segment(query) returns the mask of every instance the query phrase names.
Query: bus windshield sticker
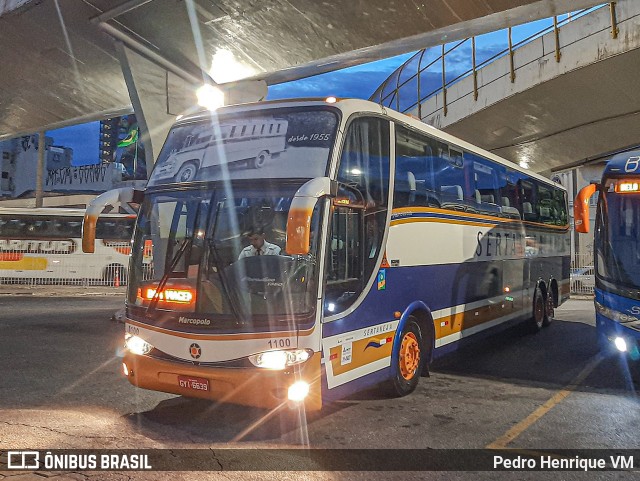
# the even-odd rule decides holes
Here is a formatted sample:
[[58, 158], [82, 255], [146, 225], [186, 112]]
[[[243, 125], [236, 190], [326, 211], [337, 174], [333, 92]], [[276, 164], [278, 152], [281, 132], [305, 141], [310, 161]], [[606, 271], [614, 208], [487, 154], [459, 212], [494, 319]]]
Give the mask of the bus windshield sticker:
[[149, 186], [180, 182], [207, 181], [261, 178], [311, 178], [325, 175], [330, 151], [334, 142], [338, 119], [335, 113], [325, 110], [301, 110], [278, 109], [246, 113], [242, 115], [213, 117], [209, 120], [179, 125], [171, 130], [149, 181]]

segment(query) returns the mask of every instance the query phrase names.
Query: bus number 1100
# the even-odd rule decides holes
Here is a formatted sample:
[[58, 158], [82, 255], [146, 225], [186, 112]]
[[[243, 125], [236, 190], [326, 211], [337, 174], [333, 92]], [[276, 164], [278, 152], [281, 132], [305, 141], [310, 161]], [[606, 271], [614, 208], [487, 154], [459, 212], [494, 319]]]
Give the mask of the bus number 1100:
[[283, 348], [287, 348], [291, 346], [291, 340], [289, 339], [272, 339], [268, 341], [268, 345], [270, 349]]

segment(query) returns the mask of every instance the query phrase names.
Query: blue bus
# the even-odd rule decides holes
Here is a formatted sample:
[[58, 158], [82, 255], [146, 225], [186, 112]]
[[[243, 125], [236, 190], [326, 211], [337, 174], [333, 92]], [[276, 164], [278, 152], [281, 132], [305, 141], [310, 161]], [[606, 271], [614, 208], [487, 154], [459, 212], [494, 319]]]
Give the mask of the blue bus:
[[600, 183], [593, 183], [585, 187], [579, 192], [574, 205], [575, 227], [578, 232], [585, 233], [589, 231], [589, 199], [595, 193], [599, 193], [595, 222], [594, 243], [595, 293], [596, 325], [600, 344], [605, 351], [612, 350], [624, 353], [635, 360], [640, 359], [640, 158], [640, 150], [615, 155], [607, 164]]

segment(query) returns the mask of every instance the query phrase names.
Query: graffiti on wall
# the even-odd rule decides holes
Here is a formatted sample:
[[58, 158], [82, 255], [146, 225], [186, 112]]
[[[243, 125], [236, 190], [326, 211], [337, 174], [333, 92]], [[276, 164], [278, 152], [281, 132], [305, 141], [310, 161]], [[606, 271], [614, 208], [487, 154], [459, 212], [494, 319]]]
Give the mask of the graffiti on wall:
[[72, 167], [61, 168], [47, 171], [47, 176], [45, 180], [45, 190], [54, 190], [63, 187], [67, 190], [69, 189], [88, 190], [105, 190], [111, 187], [113, 179], [113, 165], [98, 164]]

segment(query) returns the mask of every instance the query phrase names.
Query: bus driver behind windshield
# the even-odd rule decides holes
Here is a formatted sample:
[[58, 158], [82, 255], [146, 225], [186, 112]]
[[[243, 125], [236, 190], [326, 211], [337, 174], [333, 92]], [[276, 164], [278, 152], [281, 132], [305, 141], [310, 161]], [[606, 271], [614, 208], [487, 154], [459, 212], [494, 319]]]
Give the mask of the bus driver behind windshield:
[[241, 251], [238, 258], [239, 260], [246, 257], [250, 257], [260, 255], [280, 255], [281, 249], [278, 245], [270, 243], [265, 240], [265, 234], [263, 229], [250, 229], [247, 234], [250, 244]]

